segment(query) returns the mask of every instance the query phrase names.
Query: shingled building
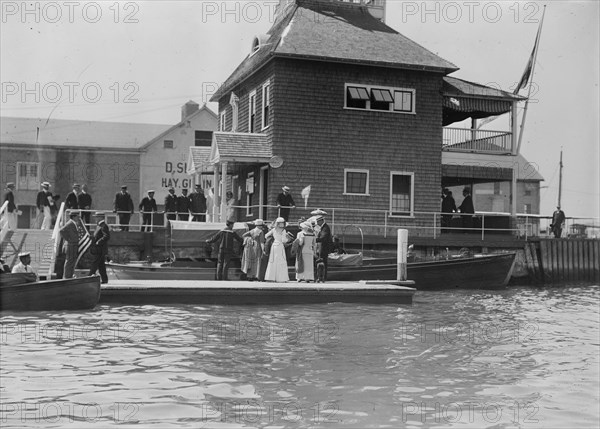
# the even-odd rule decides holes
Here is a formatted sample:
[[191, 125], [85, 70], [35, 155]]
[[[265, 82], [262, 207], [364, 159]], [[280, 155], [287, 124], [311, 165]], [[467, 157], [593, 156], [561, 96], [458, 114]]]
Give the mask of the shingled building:
[[[439, 224], [440, 198], [442, 187], [506, 181], [515, 189], [516, 174], [515, 126], [507, 132], [483, 132], [473, 128], [453, 130], [444, 126], [471, 118], [474, 126], [477, 119], [509, 112], [516, 116], [516, 104], [521, 98], [506, 92], [447, 76], [459, 69], [454, 64], [434, 54], [385, 24], [385, 1], [281, 0], [269, 34], [256, 36], [248, 55], [226, 80], [211, 100], [219, 103], [219, 132], [214, 133], [210, 153], [195, 154], [198, 148], [190, 148], [190, 174], [211, 174], [215, 184], [221, 183], [220, 196], [232, 189], [240, 205], [248, 207], [238, 213], [238, 221], [248, 221], [258, 217], [272, 219], [276, 217], [275, 199], [283, 185], [290, 186], [298, 207], [292, 216], [305, 216], [317, 206], [328, 210], [338, 226], [358, 224], [372, 233], [387, 233], [398, 227], [409, 227], [417, 234], [429, 236]], [[302, 189], [311, 190], [306, 205], [300, 194]], [[506, 211], [517, 212], [514, 198]], [[223, 214], [225, 202], [216, 196]], [[443, 161], [446, 153], [459, 155]], [[494, 166], [488, 169], [490, 155]], [[483, 156], [481, 160], [465, 158]]]

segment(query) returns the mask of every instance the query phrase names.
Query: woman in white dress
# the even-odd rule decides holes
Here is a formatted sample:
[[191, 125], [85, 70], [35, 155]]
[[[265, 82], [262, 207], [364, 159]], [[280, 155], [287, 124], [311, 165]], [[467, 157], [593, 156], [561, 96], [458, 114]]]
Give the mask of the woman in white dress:
[[297, 238], [299, 246], [298, 254], [296, 262], [296, 278], [298, 282], [305, 281], [307, 282], [314, 281], [314, 265], [315, 243], [315, 236], [309, 223], [303, 221], [300, 225], [301, 231], [297, 233]]
[[281, 217], [276, 219], [274, 228], [266, 234], [265, 239], [272, 235], [274, 240], [271, 249], [264, 281], [285, 282], [289, 281], [287, 262], [284, 245], [289, 241], [285, 228], [285, 220]]

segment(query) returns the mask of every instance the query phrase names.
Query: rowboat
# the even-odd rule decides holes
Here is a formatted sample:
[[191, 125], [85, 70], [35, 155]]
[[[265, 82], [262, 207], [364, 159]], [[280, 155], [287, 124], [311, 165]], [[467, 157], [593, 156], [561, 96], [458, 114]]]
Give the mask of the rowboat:
[[[507, 253], [453, 257], [437, 260], [407, 262], [407, 278], [414, 281], [417, 290], [450, 289], [458, 288], [465, 289], [500, 289], [506, 287], [511, 276], [515, 260], [516, 253]], [[158, 262], [148, 263], [140, 261], [127, 264], [107, 263], [107, 269], [110, 276], [116, 279], [125, 280], [213, 280], [215, 275], [215, 262], [207, 260], [196, 266], [176, 266], [170, 262]], [[395, 257], [372, 257], [364, 258], [359, 254], [350, 255], [330, 255], [328, 263], [328, 281], [397, 280], [397, 263]], [[237, 280], [243, 277], [239, 267], [239, 259], [229, 268], [229, 280]], [[294, 267], [289, 267], [290, 281], [295, 279]]]
[[101, 290], [100, 277], [96, 276], [42, 281], [35, 281], [35, 277], [30, 274], [1, 274], [0, 279], [0, 311], [43, 311], [66, 310], [81, 310], [94, 308], [99, 302]]

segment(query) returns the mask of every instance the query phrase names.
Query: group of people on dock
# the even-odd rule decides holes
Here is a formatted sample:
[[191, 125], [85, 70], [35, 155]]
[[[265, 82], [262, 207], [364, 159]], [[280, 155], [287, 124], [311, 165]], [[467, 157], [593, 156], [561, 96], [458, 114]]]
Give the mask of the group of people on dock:
[[242, 249], [241, 270], [249, 281], [290, 282], [288, 270], [288, 252], [294, 258], [295, 264], [296, 282], [327, 281], [327, 258], [333, 247], [333, 239], [330, 227], [326, 222], [324, 217], [327, 213], [319, 209], [310, 214], [314, 215], [309, 219], [300, 219], [298, 223], [299, 231], [295, 237], [285, 228], [289, 225], [283, 217], [278, 217], [268, 228], [262, 219], [255, 219], [254, 227], [241, 236], [233, 231], [234, 221], [228, 220], [225, 228], [206, 241], [207, 245], [215, 245], [217, 249], [217, 267], [215, 276], [216, 280], [228, 280], [228, 269], [231, 260], [235, 253], [234, 242], [238, 242]]

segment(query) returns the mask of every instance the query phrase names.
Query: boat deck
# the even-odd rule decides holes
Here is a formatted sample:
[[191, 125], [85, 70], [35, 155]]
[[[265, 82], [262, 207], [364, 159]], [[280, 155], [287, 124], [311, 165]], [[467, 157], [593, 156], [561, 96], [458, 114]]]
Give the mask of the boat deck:
[[177, 280], [162, 281], [142, 280], [111, 280], [109, 284], [102, 285], [100, 304], [127, 304], [132, 305], [188, 303], [195, 304], [246, 305], [289, 304], [306, 304], [340, 302], [394, 304], [412, 304], [412, 298], [416, 290], [412, 281], [398, 282], [347, 282], [303, 283], [289, 282], [285, 283], [234, 281], [199, 281]]

